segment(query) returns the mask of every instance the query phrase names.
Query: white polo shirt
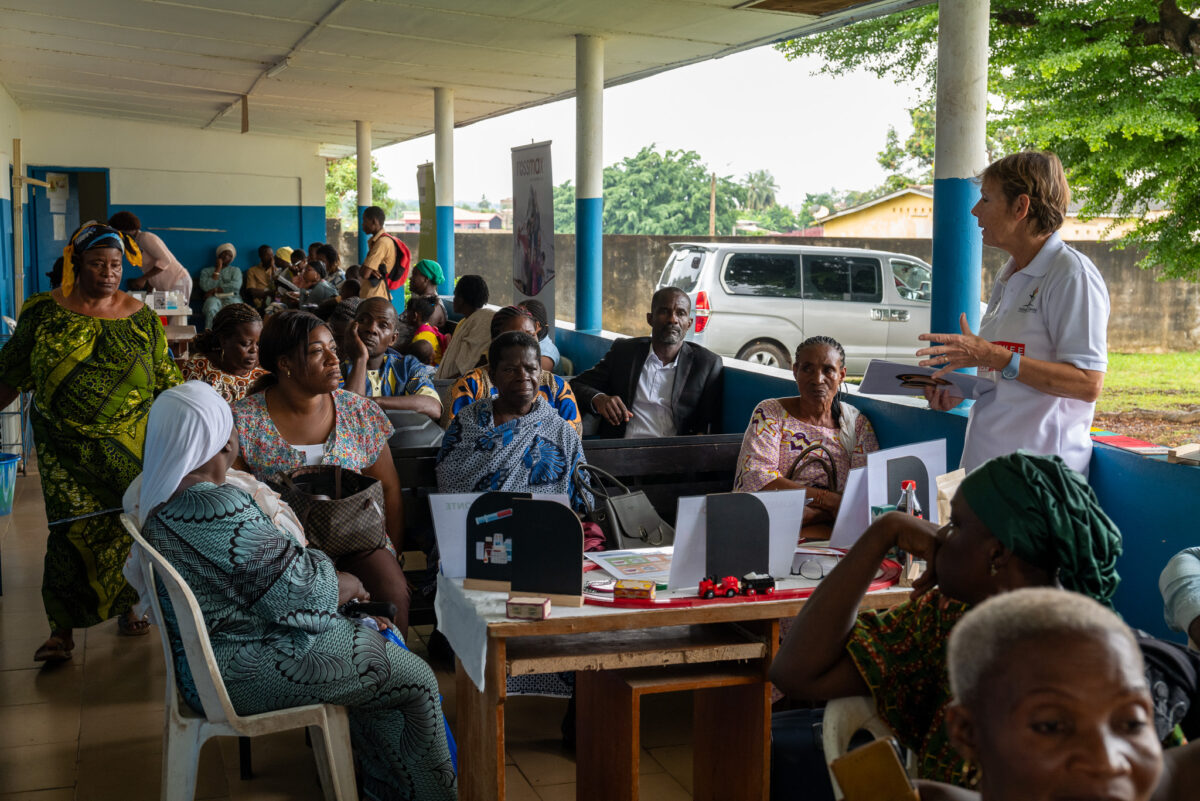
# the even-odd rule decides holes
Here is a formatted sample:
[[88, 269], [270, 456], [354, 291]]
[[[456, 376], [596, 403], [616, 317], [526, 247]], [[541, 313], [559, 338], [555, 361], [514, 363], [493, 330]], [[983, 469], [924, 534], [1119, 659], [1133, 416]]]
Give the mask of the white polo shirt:
[[[1068, 363], [1085, 370], [1107, 371], [1107, 324], [1111, 305], [1104, 281], [1094, 264], [1083, 254], [1062, 242], [1055, 232], [1028, 266], [1016, 273], [1011, 258], [997, 278], [978, 335], [1027, 356], [1040, 360]], [[991, 458], [1024, 448], [1038, 454], [1058, 454], [1074, 469], [1086, 475], [1092, 449], [1090, 429], [1096, 404], [1049, 395], [1016, 380], [1003, 379], [999, 371], [980, 370], [980, 375], [995, 382], [995, 391], [983, 394], [971, 409], [961, 466], [969, 472]]]

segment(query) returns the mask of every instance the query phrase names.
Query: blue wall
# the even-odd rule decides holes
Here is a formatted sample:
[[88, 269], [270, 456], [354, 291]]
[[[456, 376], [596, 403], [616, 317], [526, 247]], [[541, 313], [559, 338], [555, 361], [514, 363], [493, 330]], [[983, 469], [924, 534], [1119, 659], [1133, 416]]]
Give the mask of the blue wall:
[[[1170, 558], [1184, 548], [1200, 545], [1200, 529], [1195, 522], [1200, 515], [1200, 467], [1168, 464], [1163, 460], [1143, 457], [1107, 446], [1095, 445], [1088, 478], [1103, 507], [1124, 534], [1124, 552], [1117, 565], [1122, 580], [1113, 603], [1129, 624], [1161, 637], [1182, 640], [1181, 634], [1170, 632], [1163, 619], [1162, 600], [1157, 586], [1158, 576]], [[965, 412], [938, 413], [922, 407], [854, 395], [847, 399], [869, 417], [883, 448], [943, 438], [947, 440], [947, 465], [959, 464], [967, 420]], [[749, 365], [725, 369], [723, 432], [743, 432], [755, 405], [764, 398], [794, 395], [796, 386], [790, 377], [772, 374], [772, 370]], [[595, 364], [608, 350], [610, 340], [558, 327], [554, 338], [562, 353], [572, 360], [578, 373]]]
[[12, 225], [12, 202], [8, 199], [0, 199], [0, 316], [14, 317], [15, 306], [13, 299], [14, 285], [14, 245]]

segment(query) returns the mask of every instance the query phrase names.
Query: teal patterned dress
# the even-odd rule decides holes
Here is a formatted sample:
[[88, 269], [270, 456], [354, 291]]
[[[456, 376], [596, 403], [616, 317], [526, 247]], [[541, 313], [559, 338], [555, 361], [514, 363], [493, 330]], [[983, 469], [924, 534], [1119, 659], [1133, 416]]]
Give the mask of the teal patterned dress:
[[[118, 520], [124, 490], [142, 470], [143, 445], [149, 408], [156, 395], [183, 380], [168, 353], [164, 330], [157, 316], [145, 305], [130, 317], [115, 319], [95, 318], [66, 309], [45, 292], [27, 299], [12, 339], [0, 351], [0, 382], [33, 393], [31, 419], [49, 528], [42, 586], [43, 601], [51, 629], [86, 627], [128, 612], [137, 599], [121, 572], [132, 541]], [[92, 516], [113, 508], [117, 512]], [[84, 516], [71, 522], [56, 522]]]
[[[145, 522], [144, 537], [177, 569], [197, 597], [224, 683], [237, 712], [247, 714], [320, 702], [348, 706], [353, 745], [360, 762], [368, 798], [431, 800], [456, 798], [456, 778], [447, 743], [436, 678], [426, 661], [337, 613], [338, 590], [335, 566], [324, 553], [301, 547], [295, 539], [275, 527], [247, 493], [233, 486], [201, 483], [184, 490], [158, 508]], [[176, 663], [182, 683], [190, 676], [176, 648]], [[168, 631], [179, 642], [172, 615], [164, 605]], [[184, 685], [183, 694], [195, 706], [195, 692]]]

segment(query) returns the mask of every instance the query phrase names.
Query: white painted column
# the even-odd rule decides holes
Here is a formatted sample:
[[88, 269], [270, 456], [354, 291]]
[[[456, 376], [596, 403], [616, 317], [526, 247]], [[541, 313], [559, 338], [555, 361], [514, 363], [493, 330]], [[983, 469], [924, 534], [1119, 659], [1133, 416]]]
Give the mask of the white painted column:
[[359, 263], [365, 261], [369, 249], [368, 236], [362, 231], [363, 212], [373, 204], [372, 190], [371, 147], [372, 134], [370, 121], [357, 120], [356, 124], [357, 194], [357, 206], [359, 229]]
[[434, 91], [434, 113], [435, 147], [434, 170], [436, 217], [437, 258], [446, 278], [439, 287], [440, 294], [452, 294], [454, 283], [455, 244], [454, 239], [454, 94], [452, 89], [437, 86]]
[[955, 0], [939, 3], [939, 14], [934, 177], [932, 331], [943, 333], [958, 333], [960, 313], [966, 312], [973, 330], [979, 330], [982, 248], [981, 233], [971, 212], [980, 195], [975, 177], [986, 165], [986, 122], [989, 43], [989, 0]]
[[603, 132], [604, 42], [596, 36], [576, 35], [576, 294], [575, 329], [582, 332], [597, 333], [602, 329], [603, 255], [602, 228], [603, 208]]

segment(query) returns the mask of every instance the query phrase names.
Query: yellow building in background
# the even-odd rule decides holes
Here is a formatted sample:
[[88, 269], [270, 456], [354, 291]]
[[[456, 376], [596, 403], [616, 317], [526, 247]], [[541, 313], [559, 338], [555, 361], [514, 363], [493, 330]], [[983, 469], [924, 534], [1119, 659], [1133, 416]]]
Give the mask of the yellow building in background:
[[[933, 194], [931, 190], [923, 187], [909, 187], [858, 206], [839, 211], [817, 221], [822, 227], [822, 237], [898, 238], [928, 239], [932, 237]], [[1098, 216], [1085, 221], [1075, 216], [1080, 204], [1072, 203], [1061, 231], [1062, 238], [1069, 241], [1100, 241], [1114, 239], [1133, 227], [1133, 222], [1124, 222], [1109, 230], [1114, 220], [1113, 216]], [[1161, 216], [1165, 211], [1156, 208], [1145, 215], [1151, 219]]]

